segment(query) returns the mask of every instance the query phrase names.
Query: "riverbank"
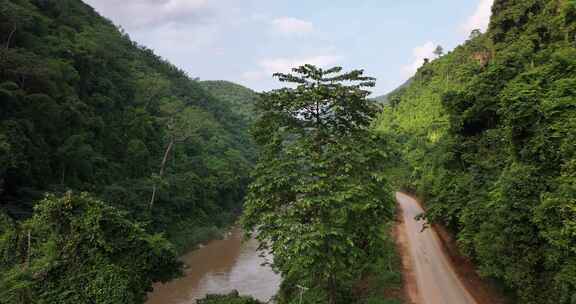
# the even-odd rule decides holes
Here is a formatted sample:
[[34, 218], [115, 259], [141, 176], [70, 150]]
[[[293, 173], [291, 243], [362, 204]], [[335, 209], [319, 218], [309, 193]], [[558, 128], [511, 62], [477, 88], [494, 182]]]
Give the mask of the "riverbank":
[[154, 285], [154, 291], [149, 294], [147, 304], [194, 304], [196, 300], [202, 298], [208, 294], [227, 294], [235, 290], [241, 295], [248, 295], [262, 301], [268, 301], [278, 290], [280, 283], [280, 277], [267, 266], [262, 265], [269, 257], [261, 257], [257, 249], [257, 244], [255, 240], [244, 241], [243, 235], [240, 228], [233, 228], [223, 239], [210, 241], [200, 248], [191, 251], [181, 257], [181, 261], [186, 265], [184, 276], [165, 284], [158, 283]]
[[176, 221], [167, 226], [164, 230], [168, 239], [170, 240], [178, 254], [181, 256], [191, 251], [196, 249], [201, 245], [208, 243], [214, 240], [222, 239], [226, 233], [233, 229], [239, 218], [239, 214], [231, 212], [223, 212], [210, 221], [206, 220], [190, 219]]

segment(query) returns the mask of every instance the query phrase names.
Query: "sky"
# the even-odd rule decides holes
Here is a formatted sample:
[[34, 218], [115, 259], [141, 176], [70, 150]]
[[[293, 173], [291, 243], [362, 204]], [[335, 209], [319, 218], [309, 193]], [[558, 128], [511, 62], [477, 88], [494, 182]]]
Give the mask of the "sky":
[[378, 79], [373, 94], [378, 95], [390, 92], [412, 76], [426, 58], [434, 58], [433, 52], [438, 44], [448, 51], [465, 41], [473, 29], [485, 30], [488, 24], [493, 0], [307, 0], [95, 0], [83, 0], [123, 29], [132, 39], [149, 48], [189, 74], [202, 80], [229, 80], [259, 91], [269, 90], [281, 86], [271, 75], [276, 72], [289, 72], [291, 68], [307, 63], [324, 67], [341, 66], [348, 70], [355, 69], [364, 69], [367, 75]]

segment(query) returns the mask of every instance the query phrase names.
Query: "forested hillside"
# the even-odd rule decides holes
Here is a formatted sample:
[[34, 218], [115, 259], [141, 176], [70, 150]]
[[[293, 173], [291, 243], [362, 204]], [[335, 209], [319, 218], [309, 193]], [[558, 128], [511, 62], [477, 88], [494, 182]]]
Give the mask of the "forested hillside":
[[79, 0], [0, 0], [0, 303], [141, 303], [153, 281], [166, 280], [178, 273], [177, 252], [203, 238], [212, 237], [215, 230], [230, 222], [241, 203], [254, 155], [254, 149], [247, 134], [248, 122], [232, 109], [250, 108], [251, 99], [241, 103], [244, 97], [220, 99], [221, 89], [212, 95], [210, 90], [149, 50], [131, 41], [128, 36]]
[[227, 81], [202, 81], [200, 83], [203, 88], [211, 93], [215, 97], [221, 100], [228, 102], [232, 107], [233, 112], [240, 114], [246, 119], [250, 121], [254, 119], [255, 113], [254, 106], [260, 97], [257, 93], [250, 89], [240, 85]]
[[397, 141], [405, 165], [398, 176], [404, 179], [404, 185], [416, 191], [425, 199], [429, 219], [444, 224], [457, 234], [461, 251], [476, 261], [480, 274], [498, 280], [514, 298], [513, 303], [575, 303], [576, 295], [576, 3], [566, 0], [495, 0], [490, 28], [485, 34], [475, 31], [467, 42], [452, 52], [421, 67], [411, 84], [395, 93], [380, 119], [378, 130]]
[[370, 99], [385, 105], [389, 103], [390, 101], [390, 97], [394, 96], [395, 95], [400, 91], [411, 84], [414, 78], [410, 78], [400, 86], [391, 92], [387, 94], [379, 96]]

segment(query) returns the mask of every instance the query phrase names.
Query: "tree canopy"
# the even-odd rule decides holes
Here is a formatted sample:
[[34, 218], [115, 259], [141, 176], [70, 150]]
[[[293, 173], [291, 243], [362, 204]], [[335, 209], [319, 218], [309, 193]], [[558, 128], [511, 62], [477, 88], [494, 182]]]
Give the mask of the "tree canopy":
[[245, 228], [256, 233], [262, 249], [273, 253], [273, 267], [282, 273], [286, 281], [323, 292], [327, 303], [342, 302], [352, 283], [362, 273], [364, 265], [372, 259], [382, 241], [381, 226], [387, 218], [391, 218], [394, 206], [387, 184], [377, 173], [383, 157], [376, 144], [379, 140], [371, 135], [370, 126], [377, 112], [376, 104], [366, 99], [369, 93], [364, 89], [374, 86], [374, 78], [366, 77], [360, 69], [342, 74], [342, 68], [321, 69], [310, 64], [295, 69], [289, 74], [276, 74], [277, 79], [292, 86], [265, 93], [256, 105], [259, 116], [253, 132], [261, 150], [260, 158], [253, 175], [254, 180], [249, 189], [243, 219]]

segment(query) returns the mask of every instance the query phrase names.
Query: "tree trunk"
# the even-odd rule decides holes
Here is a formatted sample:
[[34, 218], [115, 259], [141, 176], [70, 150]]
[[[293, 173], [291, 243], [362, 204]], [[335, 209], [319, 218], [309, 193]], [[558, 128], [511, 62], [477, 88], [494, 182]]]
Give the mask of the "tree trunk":
[[16, 25], [10, 33], [9, 33], [5, 46], [5, 47], [7, 50], [10, 46], [11, 41], [17, 29]]
[[27, 253], [26, 262], [25, 266], [27, 270], [28, 269], [30, 264], [31, 254], [31, 232], [32, 231], [28, 230], [27, 237]]
[[[175, 140], [172, 138], [169, 143], [165, 151], [162, 162], [160, 167], [159, 176], [161, 178], [163, 177], [165, 169], [171, 150], [172, 150], [175, 143]], [[153, 186], [152, 196], [149, 205], [149, 207], [151, 210], [155, 201], [158, 190], [158, 186], [155, 182]]]
[[63, 166], [62, 172], [61, 183], [63, 185], [64, 185], [66, 174], [66, 166]]
[[330, 274], [328, 286], [328, 294], [329, 298], [328, 299], [328, 304], [336, 304], [337, 293], [334, 275], [332, 274]]

